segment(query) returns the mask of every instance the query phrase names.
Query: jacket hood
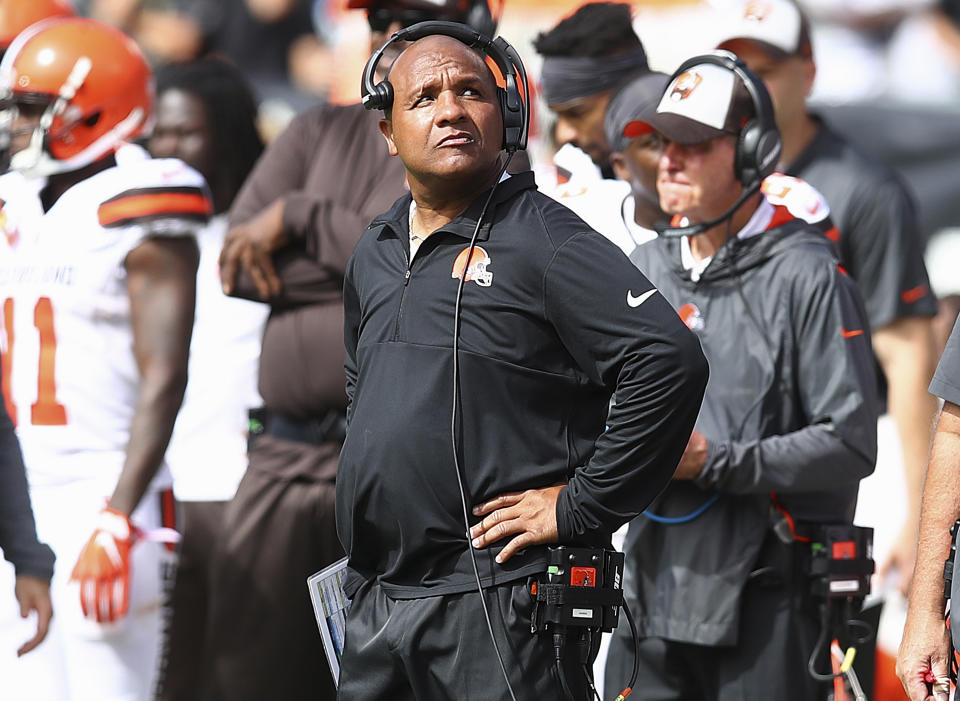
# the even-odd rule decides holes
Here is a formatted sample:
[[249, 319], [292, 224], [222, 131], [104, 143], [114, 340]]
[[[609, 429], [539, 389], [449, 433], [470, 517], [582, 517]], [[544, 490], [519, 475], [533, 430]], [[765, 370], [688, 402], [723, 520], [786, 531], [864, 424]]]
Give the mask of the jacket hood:
[[[763, 264], [772, 258], [798, 246], [817, 246], [829, 251], [831, 256], [838, 260], [835, 245], [817, 228], [813, 228], [808, 222], [790, 215], [785, 208], [778, 206], [770, 228], [746, 239], [732, 238], [722, 245], [700, 277], [700, 281], [718, 281], [730, 278]], [[690, 281], [690, 271], [682, 267], [680, 249], [680, 239], [667, 239], [665, 243], [672, 272], [682, 279]]]

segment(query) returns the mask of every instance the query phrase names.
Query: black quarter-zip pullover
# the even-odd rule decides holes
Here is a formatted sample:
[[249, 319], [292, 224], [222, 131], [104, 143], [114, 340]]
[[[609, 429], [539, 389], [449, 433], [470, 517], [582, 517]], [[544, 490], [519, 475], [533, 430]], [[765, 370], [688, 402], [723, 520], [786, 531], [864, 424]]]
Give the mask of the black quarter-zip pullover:
[[[458, 448], [470, 507], [502, 493], [565, 483], [556, 511], [561, 542], [609, 543], [611, 532], [640, 512], [671, 478], [696, 418], [708, 372], [699, 343], [661, 295], [620, 251], [566, 208], [536, 191], [532, 173], [522, 173], [499, 184], [480, 233], [463, 292], [461, 315]], [[458, 274], [486, 192], [460, 216], [429, 236], [410, 260], [408, 234], [409, 193], [365, 232], [348, 266], [344, 294], [349, 429], [341, 456], [337, 489], [337, 529], [355, 574], [347, 593], [374, 577], [393, 598], [409, 598], [467, 591], [475, 586], [463, 521], [451, 442], [453, 327]], [[545, 547], [530, 548], [501, 566], [493, 561], [505, 541], [478, 553], [484, 585], [509, 581], [543, 570]]]

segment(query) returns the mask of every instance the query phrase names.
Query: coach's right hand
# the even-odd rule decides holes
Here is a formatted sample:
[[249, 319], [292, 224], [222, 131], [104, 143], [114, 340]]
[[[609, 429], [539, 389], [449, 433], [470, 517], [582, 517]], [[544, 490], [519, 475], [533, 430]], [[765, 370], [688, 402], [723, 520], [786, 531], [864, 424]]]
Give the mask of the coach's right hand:
[[228, 295], [234, 291], [239, 266], [250, 277], [262, 299], [267, 300], [281, 292], [282, 285], [273, 263], [272, 254], [287, 244], [288, 238], [283, 229], [284, 201], [281, 197], [250, 220], [236, 226], [228, 231], [219, 259], [222, 289]]
[[513, 536], [495, 558], [498, 563], [504, 563], [518, 551], [533, 545], [558, 542], [558, 529], [556, 515], [556, 506], [559, 494], [566, 485], [561, 484], [549, 487], [502, 494], [473, 508], [473, 515], [486, 517], [469, 531], [473, 547], [480, 549], [506, 538]]

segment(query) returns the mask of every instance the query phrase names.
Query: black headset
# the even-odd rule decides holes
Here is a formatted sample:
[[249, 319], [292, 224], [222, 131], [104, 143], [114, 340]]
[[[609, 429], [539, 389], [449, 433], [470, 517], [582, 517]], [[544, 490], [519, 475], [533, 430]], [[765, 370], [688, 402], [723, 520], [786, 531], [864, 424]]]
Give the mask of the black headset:
[[523, 64], [516, 50], [501, 36], [493, 40], [467, 25], [453, 22], [435, 20], [422, 22], [399, 30], [369, 58], [364, 70], [361, 85], [362, 103], [366, 109], [387, 111], [393, 105], [393, 86], [386, 80], [374, 84], [375, 72], [386, 48], [396, 42], [405, 41], [412, 42], [431, 35], [443, 35], [453, 38], [491, 58], [504, 77], [505, 88], [497, 87], [497, 94], [503, 118], [503, 148], [510, 152], [526, 148], [529, 123], [529, 97], [522, 99], [517, 80], [518, 73], [522, 80], [525, 96], [529, 96], [529, 85]]
[[671, 82], [690, 69], [703, 64], [717, 65], [734, 73], [740, 78], [754, 106], [755, 116], [741, 129], [736, 149], [734, 167], [737, 178], [746, 187], [760, 182], [774, 171], [782, 151], [782, 140], [774, 119], [774, 110], [768, 91], [760, 78], [748, 68], [742, 60], [729, 51], [718, 50], [691, 58], [683, 62], [671, 78]]

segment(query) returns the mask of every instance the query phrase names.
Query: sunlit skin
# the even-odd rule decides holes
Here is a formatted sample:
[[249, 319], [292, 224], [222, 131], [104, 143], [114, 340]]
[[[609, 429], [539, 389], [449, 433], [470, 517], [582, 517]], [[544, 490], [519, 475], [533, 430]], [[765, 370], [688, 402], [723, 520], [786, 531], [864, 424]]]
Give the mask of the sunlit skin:
[[741, 186], [733, 171], [735, 141], [733, 137], [720, 137], [693, 145], [686, 145], [671, 141], [665, 142], [659, 161], [657, 184], [661, 207], [667, 214], [680, 214], [688, 218], [692, 224], [705, 221], [720, 215], [740, 194]]
[[658, 220], [664, 219], [664, 214], [660, 208], [657, 187], [657, 179], [659, 163], [662, 154], [663, 140], [657, 132], [650, 132], [630, 140], [623, 152], [615, 152], [610, 155], [611, 165], [617, 177], [629, 183], [635, 204], [634, 215], [635, 223], [650, 230]]
[[[687, 217], [691, 224], [708, 221], [722, 215], [741, 195], [742, 187], [734, 172], [736, 136], [722, 136], [696, 145], [685, 145], [670, 141], [665, 142], [659, 164], [657, 184], [661, 208], [669, 215], [678, 214]], [[715, 226], [703, 234], [691, 238], [691, 250], [698, 259], [712, 256], [726, 240], [729, 232], [737, 232], [745, 225], [756, 209], [760, 197], [759, 192], [737, 210], [730, 219]]]
[[555, 136], [558, 145], [570, 143], [587, 153], [597, 166], [604, 167], [609, 163], [610, 148], [606, 140], [603, 125], [605, 112], [612, 96], [612, 89], [597, 94], [560, 104], [550, 104], [549, 108], [557, 117]]
[[502, 118], [493, 77], [482, 56], [451, 37], [433, 35], [415, 42], [397, 59], [389, 76], [394, 90], [394, 101], [389, 117], [379, 123], [391, 155], [400, 157], [406, 169], [411, 192], [418, 206], [416, 218], [431, 231], [460, 214], [478, 194], [492, 186], [498, 173], [503, 140]]

